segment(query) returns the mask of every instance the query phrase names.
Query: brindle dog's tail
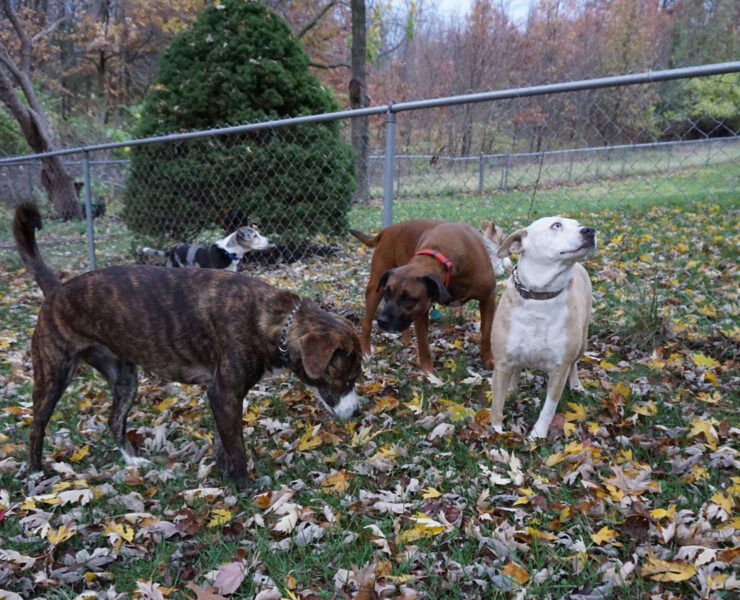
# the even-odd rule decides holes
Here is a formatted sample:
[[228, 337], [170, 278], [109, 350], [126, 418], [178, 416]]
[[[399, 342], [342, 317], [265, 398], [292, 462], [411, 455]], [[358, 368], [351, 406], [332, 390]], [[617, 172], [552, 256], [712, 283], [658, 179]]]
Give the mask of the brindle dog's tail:
[[368, 247], [373, 248], [376, 246], [380, 238], [380, 233], [374, 236], [364, 233], [358, 230], [353, 229], [349, 229], [350, 233]]
[[42, 222], [40, 214], [35, 204], [31, 203], [24, 203], [17, 207], [13, 226], [13, 234], [19, 254], [25, 267], [33, 276], [45, 296], [61, 285], [61, 281], [45, 263], [40, 254], [36, 241], [35, 231], [42, 229]]

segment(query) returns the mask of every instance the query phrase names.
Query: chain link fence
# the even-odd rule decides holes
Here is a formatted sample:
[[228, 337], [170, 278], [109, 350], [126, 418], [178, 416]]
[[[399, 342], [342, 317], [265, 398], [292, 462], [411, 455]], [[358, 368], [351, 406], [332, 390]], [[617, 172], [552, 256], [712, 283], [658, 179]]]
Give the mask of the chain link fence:
[[[80, 202], [91, 201], [92, 225], [58, 221], [41, 185], [39, 156], [0, 160], [0, 195], [8, 216], [18, 202], [36, 200], [50, 222], [44, 243], [88, 245], [92, 264], [99, 255], [108, 263], [106, 248], [116, 247], [115, 260], [150, 260], [139, 252], [143, 245], [167, 247], [179, 242], [210, 243], [243, 225], [255, 225], [276, 247], [251, 253], [246, 262], [292, 261], [308, 253], [330, 252], [334, 244], [347, 240], [347, 227], [376, 231], [391, 220], [426, 217], [475, 222], [483, 218], [521, 223], [534, 212], [569, 212], [639, 204], [707, 202], [737, 206], [740, 169], [738, 62], [678, 72], [660, 82], [656, 72], [639, 76], [560, 84], [532, 88], [395, 105], [162, 138], [68, 150], [62, 157], [66, 170], [78, 184]], [[367, 198], [356, 198], [354, 156], [349, 143], [349, 118], [361, 114], [370, 119]], [[9, 217], [0, 228], [0, 250], [11, 250]]]

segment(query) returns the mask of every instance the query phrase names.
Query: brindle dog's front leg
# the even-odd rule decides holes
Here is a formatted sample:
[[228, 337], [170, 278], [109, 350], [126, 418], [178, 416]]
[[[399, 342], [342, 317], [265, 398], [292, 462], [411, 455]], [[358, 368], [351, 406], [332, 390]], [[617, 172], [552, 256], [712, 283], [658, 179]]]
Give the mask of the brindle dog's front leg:
[[232, 388], [221, 378], [216, 378], [208, 388], [207, 394], [214, 418], [216, 429], [216, 434], [214, 438], [214, 452], [216, 463], [222, 475], [233, 479], [238, 489], [247, 489], [251, 483], [251, 479], [249, 475], [245, 445], [243, 440], [242, 419], [242, 400], [249, 388]]

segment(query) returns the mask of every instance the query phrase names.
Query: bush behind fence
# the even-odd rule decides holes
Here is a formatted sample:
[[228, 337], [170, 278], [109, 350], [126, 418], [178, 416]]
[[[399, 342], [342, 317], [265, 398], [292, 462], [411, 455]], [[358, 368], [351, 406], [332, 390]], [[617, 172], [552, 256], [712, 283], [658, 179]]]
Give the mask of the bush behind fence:
[[[437, 204], [409, 204], [410, 200], [455, 198], [458, 203], [483, 203], [493, 207], [491, 217], [513, 221], [527, 218], [532, 198], [540, 209], [565, 213], [606, 206], [671, 202], [709, 202], [737, 205], [740, 153], [738, 106], [723, 117], [690, 109], [680, 90], [689, 92], [691, 79], [652, 83], [650, 93], [635, 98], [673, 97], [675, 104], [656, 112], [651, 105], [631, 106], [621, 116], [606, 88], [597, 94], [588, 90], [475, 104], [478, 118], [468, 126], [466, 147], [487, 150], [455, 157], [433, 132], [434, 122], [462, 107], [445, 105], [398, 114], [398, 130], [390, 190], [385, 156], [381, 151], [388, 131], [379, 117], [371, 118], [371, 145], [368, 158], [369, 198], [353, 200], [352, 151], [348, 144], [330, 144], [321, 134], [321, 123], [262, 129], [256, 134], [239, 133], [89, 152], [90, 193], [97, 216], [94, 230], [129, 238], [132, 251], [143, 243], [207, 242], [240, 225], [257, 222], [263, 233], [284, 244], [346, 239], [347, 226], [380, 229], [382, 200], [392, 193], [403, 217], [450, 217], [446, 212], [431, 214]], [[29, 200], [37, 201], [50, 218], [54, 215], [40, 188], [40, 164], [37, 160], [0, 161], [0, 196], [10, 206]], [[63, 160], [71, 177], [84, 181], [84, 163], [80, 155], [66, 155]], [[717, 81], [715, 93], [731, 95], [732, 82]], [[588, 107], [576, 118], [559, 113], [573, 106]], [[540, 107], [536, 122], [525, 121], [534, 106]], [[342, 138], [349, 139], [349, 119], [342, 121]], [[625, 127], [625, 121], [640, 114], [639, 126]], [[419, 127], [427, 115], [428, 128]], [[670, 85], [670, 94], [660, 89]]]

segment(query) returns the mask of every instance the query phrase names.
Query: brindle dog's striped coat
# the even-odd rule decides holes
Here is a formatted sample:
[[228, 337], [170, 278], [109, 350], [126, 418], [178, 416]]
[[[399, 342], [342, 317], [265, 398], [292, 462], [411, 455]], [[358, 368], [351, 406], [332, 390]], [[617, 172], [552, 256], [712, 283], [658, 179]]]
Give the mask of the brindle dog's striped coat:
[[205, 385], [216, 427], [214, 451], [218, 468], [243, 488], [250, 480], [242, 433], [242, 399], [266, 371], [289, 367], [339, 417], [350, 417], [360, 412], [354, 384], [361, 371], [361, 352], [358, 338], [350, 322], [320, 309], [310, 301], [246, 276], [212, 269], [168, 269], [142, 265], [116, 266], [88, 272], [62, 283], [40, 257], [34, 233], [42, 221], [34, 204], [17, 207], [13, 232], [22, 261], [45, 295], [31, 343], [34, 374], [33, 413], [27, 462], [29, 472], [41, 470], [43, 440], [46, 426], [56, 405], [82, 361], [91, 365], [107, 379], [113, 398], [109, 426], [127, 462], [140, 462], [126, 437], [126, 420], [137, 391], [137, 366], [171, 380]]

